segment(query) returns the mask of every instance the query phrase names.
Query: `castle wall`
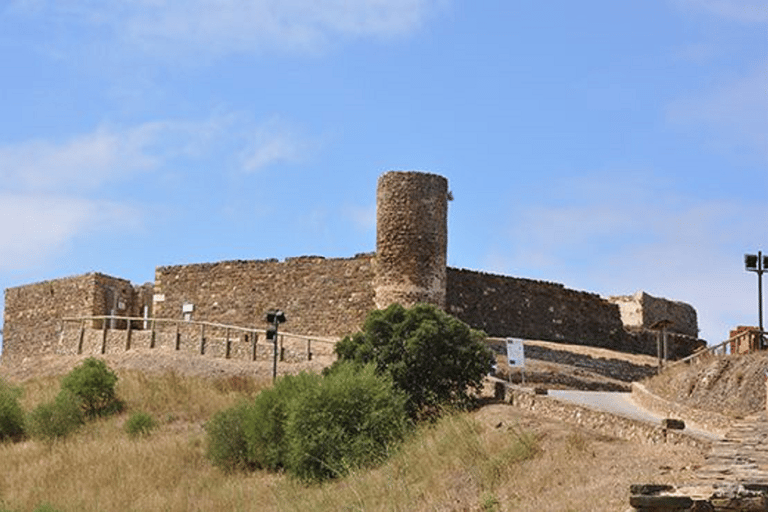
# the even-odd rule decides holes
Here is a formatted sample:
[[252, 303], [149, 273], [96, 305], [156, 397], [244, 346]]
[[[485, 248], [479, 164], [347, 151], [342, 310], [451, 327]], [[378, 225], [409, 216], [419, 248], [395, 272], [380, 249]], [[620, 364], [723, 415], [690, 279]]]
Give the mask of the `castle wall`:
[[617, 306], [609, 303], [596, 294], [571, 290], [560, 284], [503, 276], [461, 269], [447, 268], [447, 311], [473, 327], [484, 330], [489, 336], [518, 337], [526, 339], [556, 341], [626, 350], [631, 348], [631, 341], [624, 329]]
[[368, 312], [374, 308], [373, 292], [374, 254], [363, 254], [349, 259], [327, 259], [320, 257], [299, 257], [284, 260], [237, 261], [161, 267], [156, 270], [154, 301], [154, 315], [159, 318], [184, 318], [184, 305], [191, 319], [248, 327], [263, 328], [265, 311], [278, 307], [286, 314], [288, 321], [282, 329], [295, 334], [322, 336], [346, 335], [358, 331]]
[[377, 261], [375, 289], [375, 303], [380, 310], [395, 302], [407, 307], [419, 302], [426, 302], [444, 309], [446, 288], [447, 219], [448, 185], [444, 177], [433, 174], [417, 172], [387, 172], [379, 178], [377, 192]]
[[126, 316], [135, 306], [135, 290], [129, 281], [97, 273], [89, 274], [53, 280], [7, 289], [5, 293], [5, 299], [3, 343], [3, 363], [35, 356], [55, 353], [61, 328], [61, 318], [68, 317], [108, 315], [114, 308], [117, 315]]
[[642, 291], [638, 292], [632, 295], [611, 297], [607, 299], [619, 307], [622, 320], [626, 327], [631, 330], [637, 330], [650, 329], [652, 325], [661, 320], [670, 320], [672, 324], [667, 331], [694, 337], [698, 336], [697, 314], [693, 307], [685, 303], [652, 296]]

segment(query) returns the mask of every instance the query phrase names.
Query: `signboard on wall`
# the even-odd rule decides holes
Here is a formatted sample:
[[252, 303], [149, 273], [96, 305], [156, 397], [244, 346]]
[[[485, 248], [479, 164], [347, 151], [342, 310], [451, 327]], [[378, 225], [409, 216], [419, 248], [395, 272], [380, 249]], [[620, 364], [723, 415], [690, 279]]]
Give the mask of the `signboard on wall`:
[[525, 364], [524, 349], [523, 340], [515, 338], [507, 338], [507, 361], [510, 368], [524, 368]]

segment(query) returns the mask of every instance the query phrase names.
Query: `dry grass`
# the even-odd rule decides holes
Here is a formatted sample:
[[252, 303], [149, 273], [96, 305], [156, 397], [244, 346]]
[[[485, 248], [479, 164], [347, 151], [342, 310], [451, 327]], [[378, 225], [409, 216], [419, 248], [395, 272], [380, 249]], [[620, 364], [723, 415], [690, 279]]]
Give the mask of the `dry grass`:
[[[118, 395], [128, 404], [124, 414], [91, 423], [71, 438], [50, 445], [33, 441], [0, 444], [0, 508], [24, 512], [46, 502], [61, 511], [143, 510], [336, 511], [341, 510], [390, 511], [623, 510], [627, 508], [629, 483], [685, 481], [701, 454], [689, 448], [643, 446], [612, 439], [521, 413], [505, 405], [489, 405], [474, 413], [451, 416], [420, 430], [380, 468], [355, 474], [343, 480], [308, 487], [283, 476], [261, 472], [227, 474], [213, 467], [205, 457], [204, 422], [216, 411], [256, 394], [263, 384], [241, 377], [213, 382], [172, 373], [149, 377], [137, 372], [119, 372]], [[161, 426], [148, 436], [133, 440], [121, 428], [131, 411], [149, 411]], [[25, 409], [56, 395], [59, 382], [47, 378], [25, 382]]]

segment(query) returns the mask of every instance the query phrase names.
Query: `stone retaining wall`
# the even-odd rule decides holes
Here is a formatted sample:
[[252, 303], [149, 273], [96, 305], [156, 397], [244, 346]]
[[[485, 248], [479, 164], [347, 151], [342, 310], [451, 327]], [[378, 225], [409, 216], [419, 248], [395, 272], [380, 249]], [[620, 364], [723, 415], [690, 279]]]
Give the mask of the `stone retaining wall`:
[[531, 390], [514, 386], [501, 382], [505, 387], [504, 401], [519, 409], [535, 412], [542, 415], [602, 433], [609, 436], [647, 444], [657, 444], [661, 443], [680, 444], [706, 449], [710, 447], [712, 442], [708, 440], [686, 434], [684, 431], [666, 430], [660, 425], [629, 419], [606, 412], [594, 410], [590, 408], [568, 403], [551, 398], [545, 395], [538, 395]]
[[704, 411], [673, 402], [667, 400], [653, 394], [643, 385], [637, 382], [632, 382], [632, 399], [638, 404], [647, 409], [656, 413], [667, 417], [684, 419], [686, 423], [699, 429], [723, 435], [730, 429], [733, 423], [732, 419], [720, 414], [709, 411]]
[[[264, 332], [230, 332], [228, 345], [225, 328], [208, 328], [204, 333], [198, 325], [182, 326], [177, 332], [175, 326], [159, 327], [154, 334], [149, 330], [133, 330], [129, 333], [127, 329], [107, 329], [87, 327], [81, 331], [78, 323], [68, 323], [61, 334], [56, 350], [58, 354], [67, 355], [88, 354], [93, 355], [118, 353], [133, 349], [154, 349], [168, 351], [178, 351], [192, 355], [240, 360], [272, 360], [274, 344], [266, 339]], [[278, 336], [278, 359], [285, 362], [296, 362], [307, 361], [310, 357], [332, 355], [335, 343], [325, 340], [314, 340], [285, 333]], [[256, 338], [255, 354], [252, 342], [254, 334]], [[201, 334], [204, 340], [201, 344]]]

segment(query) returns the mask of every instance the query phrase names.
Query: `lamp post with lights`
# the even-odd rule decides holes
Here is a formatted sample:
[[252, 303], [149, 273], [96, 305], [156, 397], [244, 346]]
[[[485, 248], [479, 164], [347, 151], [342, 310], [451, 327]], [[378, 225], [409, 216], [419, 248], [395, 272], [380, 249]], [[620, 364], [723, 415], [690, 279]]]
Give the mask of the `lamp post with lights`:
[[287, 319], [283, 311], [274, 309], [267, 312], [265, 320], [271, 326], [267, 328], [266, 334], [266, 338], [273, 341], [273, 383], [275, 382], [277, 374], [278, 334], [278, 328], [279, 324], [286, 322]]
[[761, 349], [765, 348], [764, 344], [764, 340], [762, 300], [762, 274], [768, 270], [768, 256], [764, 256], [760, 250], [757, 255], [753, 254], [745, 254], [744, 258], [746, 270], [756, 272], [758, 276], [758, 302], [759, 324], [759, 348]]

